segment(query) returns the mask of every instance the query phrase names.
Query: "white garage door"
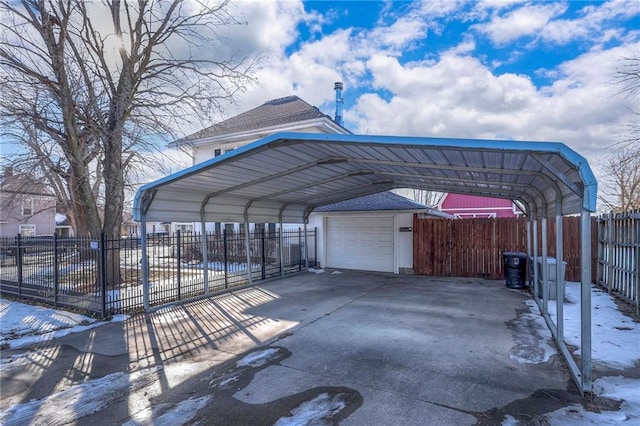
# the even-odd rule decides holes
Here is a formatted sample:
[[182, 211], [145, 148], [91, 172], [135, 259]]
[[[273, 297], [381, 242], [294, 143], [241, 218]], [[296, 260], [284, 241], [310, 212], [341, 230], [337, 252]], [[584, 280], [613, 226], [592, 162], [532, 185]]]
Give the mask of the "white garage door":
[[326, 225], [326, 246], [327, 268], [337, 268], [389, 272], [394, 272], [394, 217], [351, 217], [328, 217]]

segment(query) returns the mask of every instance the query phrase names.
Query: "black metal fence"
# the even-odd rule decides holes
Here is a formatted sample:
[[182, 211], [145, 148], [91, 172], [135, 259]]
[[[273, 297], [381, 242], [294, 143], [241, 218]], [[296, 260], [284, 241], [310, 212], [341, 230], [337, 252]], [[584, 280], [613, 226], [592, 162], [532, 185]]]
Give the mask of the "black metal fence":
[[[68, 307], [104, 317], [113, 314], [137, 312], [143, 309], [142, 249], [140, 237], [108, 238], [103, 235], [97, 240], [81, 238], [61, 238], [57, 236], [0, 238], [0, 292], [20, 298], [27, 298], [55, 306]], [[149, 306], [153, 307], [217, 292], [247, 284], [250, 276], [253, 282], [304, 270], [306, 266], [305, 253], [312, 268], [316, 263], [317, 243], [315, 230], [308, 231], [306, 237], [302, 229], [291, 231], [255, 232], [247, 234], [226, 232], [206, 235], [206, 266], [203, 251], [203, 235], [190, 233], [160, 234], [149, 235], [147, 239], [147, 255], [149, 290]]]

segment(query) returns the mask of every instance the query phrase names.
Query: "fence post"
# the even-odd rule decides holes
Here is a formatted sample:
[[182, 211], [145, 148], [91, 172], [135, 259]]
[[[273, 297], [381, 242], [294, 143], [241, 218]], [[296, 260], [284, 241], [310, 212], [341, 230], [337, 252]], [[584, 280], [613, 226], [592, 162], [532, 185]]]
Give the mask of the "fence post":
[[302, 232], [300, 226], [298, 229], [298, 247], [299, 251], [298, 262], [298, 271], [300, 272], [302, 269]]
[[223, 250], [224, 272], [224, 281], [225, 289], [229, 288], [228, 287], [228, 246], [227, 231], [226, 226], [223, 230]]
[[261, 276], [262, 280], [266, 280], [266, 263], [265, 242], [265, 229], [263, 226], [261, 236], [261, 254], [262, 272]]
[[318, 266], [318, 259], [319, 257], [317, 249], [318, 247], [318, 228], [316, 227], [314, 227], [314, 268], [317, 268]]
[[613, 244], [613, 211], [610, 211], [608, 217], [608, 239], [607, 243], [608, 248], [607, 265], [607, 278], [606, 285], [610, 295], [613, 283], [613, 251], [614, 253]]
[[58, 260], [59, 262], [58, 253], [58, 234], [54, 232], [53, 236], [54, 248], [54, 260], [53, 264], [54, 270], [54, 306], [57, 306], [59, 286], [59, 281]]
[[17, 241], [16, 256], [17, 273], [18, 283], [18, 294], [21, 299], [22, 296], [22, 289], [23, 273], [22, 268], [23, 264], [22, 253], [21, 234], [17, 234], [16, 241]]
[[178, 300], [181, 300], [181, 244], [181, 234], [180, 229], [176, 231], [177, 250], [176, 254], [177, 258], [177, 286]]
[[101, 295], [101, 310], [102, 318], [106, 318], [106, 306], [107, 302], [106, 293], [106, 258], [105, 235], [102, 231], [100, 235], [99, 248], [99, 283]]
[[635, 265], [635, 275], [636, 303], [636, 314], [640, 316], [640, 209], [638, 209], [634, 215], [633, 221], [635, 225], [635, 250], [636, 254]]

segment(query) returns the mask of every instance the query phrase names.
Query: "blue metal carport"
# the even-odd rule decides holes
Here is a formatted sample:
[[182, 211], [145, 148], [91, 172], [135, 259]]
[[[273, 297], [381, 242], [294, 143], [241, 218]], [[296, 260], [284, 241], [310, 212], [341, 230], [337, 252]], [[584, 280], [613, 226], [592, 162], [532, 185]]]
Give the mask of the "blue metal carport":
[[[542, 268], [542, 290], [535, 286], [534, 296], [581, 392], [591, 391], [591, 314], [590, 291], [591, 281], [590, 214], [596, 210], [597, 183], [587, 161], [563, 143], [330, 134], [278, 133], [141, 187], [134, 200], [134, 218], [142, 222], [142, 239], [146, 238], [146, 221], [187, 221], [204, 222], [265, 222], [306, 223], [311, 212], [319, 206], [396, 188], [411, 188], [487, 196], [516, 200], [525, 208], [528, 219], [529, 254], [547, 263], [547, 220], [556, 218], [556, 257], [562, 258], [562, 215], [581, 215], [581, 310], [582, 354], [579, 366], [564, 343], [562, 286], [557, 286], [557, 314], [554, 322], [548, 313], [547, 268]], [[145, 308], [148, 308], [148, 266], [143, 252]], [[562, 262], [557, 262], [556, 276], [562, 276]], [[541, 229], [542, 241], [538, 242], [538, 225]]]

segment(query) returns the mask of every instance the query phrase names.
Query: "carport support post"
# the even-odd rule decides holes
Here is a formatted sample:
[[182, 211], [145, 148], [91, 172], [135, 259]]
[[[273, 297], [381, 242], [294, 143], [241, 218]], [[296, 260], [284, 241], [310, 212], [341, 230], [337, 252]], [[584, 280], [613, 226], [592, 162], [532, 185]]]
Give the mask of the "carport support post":
[[252, 270], [251, 263], [250, 242], [249, 229], [248, 214], [245, 212], [244, 226], [245, 230], [245, 244], [247, 264], [248, 283], [252, 285]]
[[143, 290], [143, 306], [145, 311], [149, 311], [149, 276], [147, 250], [146, 233], [146, 215], [143, 214], [141, 218], [141, 235], [140, 237], [141, 241], [142, 261], [141, 259]]
[[542, 278], [543, 286], [542, 290], [543, 302], [543, 314], [548, 314], [548, 301], [549, 297], [548, 270], [547, 260], [548, 254], [548, 238], [547, 217], [546, 210], [542, 217], [542, 228], [541, 232], [542, 234]]
[[279, 242], [278, 246], [279, 258], [280, 274], [283, 278], [285, 274], [284, 267], [284, 259], [283, 236], [283, 225], [282, 214], [280, 214], [279, 223]]
[[564, 298], [564, 290], [565, 286], [563, 273], [563, 219], [561, 210], [562, 208], [562, 202], [560, 198], [556, 203], [556, 275], [556, 317], [557, 341], [564, 341], [564, 316], [563, 312]]
[[[527, 248], [528, 259], [533, 259], [532, 240], [532, 233], [531, 229], [532, 225], [531, 214], [531, 209], [528, 209], [527, 222], [526, 226]], [[528, 278], [529, 282], [530, 287], [533, 292], [534, 290], [532, 279], [534, 273], [533, 269], [535, 266], [535, 260], [529, 260], [528, 268], [529, 270]]]
[[591, 392], [591, 372], [592, 365], [591, 358], [592, 354], [591, 335], [591, 236], [591, 219], [589, 210], [583, 208], [581, 214], [581, 319], [581, 332], [582, 392], [584, 393]]
[[202, 251], [203, 271], [204, 289], [204, 293], [207, 294], [209, 293], [209, 273], [208, 250], [208, 238], [206, 230], [206, 224], [204, 214], [204, 208], [202, 208], [201, 213], [201, 225], [202, 247]]
[[305, 266], [305, 267], [308, 272], [309, 267], [308, 250], [308, 246], [307, 223], [305, 220], [304, 227], [304, 246]]
[[539, 290], [539, 282], [537, 262], [538, 260], [538, 221], [536, 213], [533, 213], [532, 217], [533, 233], [533, 276], [534, 280], [533, 293], [535, 298], [537, 299], [540, 297]]

